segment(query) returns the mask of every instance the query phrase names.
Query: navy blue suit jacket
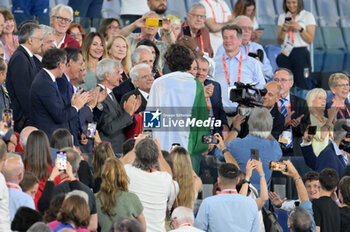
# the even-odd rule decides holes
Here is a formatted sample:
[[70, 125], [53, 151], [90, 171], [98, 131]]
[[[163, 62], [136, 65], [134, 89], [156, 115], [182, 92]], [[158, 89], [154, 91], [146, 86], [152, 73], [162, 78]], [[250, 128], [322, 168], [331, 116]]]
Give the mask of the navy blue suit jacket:
[[214, 133], [221, 133], [223, 128], [222, 129], [222, 125], [226, 125], [228, 124], [227, 121], [226, 114], [223, 108], [222, 102], [221, 91], [221, 87], [219, 83], [215, 81], [209, 80], [205, 80], [204, 83], [205, 86], [211, 84], [215, 85], [214, 86], [214, 89], [213, 94], [210, 98], [211, 106], [212, 104], [213, 115], [216, 120], [221, 120], [221, 127], [215, 127], [214, 129]]
[[13, 109], [13, 118], [15, 122], [15, 131], [20, 132], [25, 126], [29, 125], [29, 113], [30, 115], [29, 95], [30, 89], [35, 76], [37, 74], [38, 70], [33, 59], [30, 59], [30, 57], [26, 50], [20, 45], [13, 54], [10, 59], [8, 64], [8, 68], [6, 80], [6, 87], [8, 91], [11, 101], [10, 107]]
[[112, 90], [114, 95], [118, 102], [119, 103], [120, 103], [122, 96], [131, 91], [135, 89], [135, 87], [131, 81], [131, 79], [127, 79], [127, 80], [123, 82], [118, 86], [116, 87]]
[[54, 131], [59, 128], [65, 128], [69, 130], [69, 121], [74, 119], [78, 117], [78, 113], [76, 109], [70, 105], [68, 106], [64, 103], [63, 99], [59, 91], [49, 75], [43, 68], [36, 76], [32, 84], [30, 91], [30, 116], [33, 126], [34, 126], [42, 130], [47, 134], [49, 138]]
[[313, 151], [312, 145], [301, 147], [302, 152], [306, 163], [309, 167], [318, 172], [322, 171], [325, 168], [332, 168], [336, 170], [340, 178], [341, 176], [342, 178], [346, 165], [342, 157], [337, 155], [336, 154], [332, 143], [329, 143], [321, 152], [318, 157], [316, 157]]

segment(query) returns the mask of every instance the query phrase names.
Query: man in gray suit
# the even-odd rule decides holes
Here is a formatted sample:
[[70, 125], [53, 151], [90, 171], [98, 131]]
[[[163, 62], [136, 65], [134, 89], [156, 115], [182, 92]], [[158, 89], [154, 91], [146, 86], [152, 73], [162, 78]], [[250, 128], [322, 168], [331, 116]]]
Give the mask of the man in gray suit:
[[115, 97], [112, 91], [113, 88], [119, 86], [120, 79], [122, 78], [120, 73], [122, 71], [120, 63], [114, 60], [110, 59], [104, 59], [99, 61], [96, 68], [96, 73], [98, 84], [102, 90], [107, 89], [108, 96], [106, 98], [102, 103], [103, 109], [103, 116], [102, 121], [98, 123], [97, 128], [99, 131], [101, 139], [107, 141], [111, 142], [113, 149], [115, 153], [122, 153], [122, 145], [125, 140], [125, 137], [123, 129], [127, 127], [133, 123], [133, 116], [135, 112], [141, 105], [141, 100], [140, 96], [131, 95], [123, 104], [124, 105], [120, 106]]

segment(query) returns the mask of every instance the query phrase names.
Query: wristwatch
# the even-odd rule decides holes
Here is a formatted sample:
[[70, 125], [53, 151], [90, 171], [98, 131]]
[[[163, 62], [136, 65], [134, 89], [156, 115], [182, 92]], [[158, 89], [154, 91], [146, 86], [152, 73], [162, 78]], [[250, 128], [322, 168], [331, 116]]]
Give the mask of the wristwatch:
[[245, 180], [247, 179], [243, 179], [241, 182], [242, 185], [246, 183], [250, 184], [252, 182]]
[[302, 26], [301, 29], [299, 31], [301, 34], [304, 30], [304, 29]]
[[226, 148], [222, 150], [222, 152], [223, 154], [228, 151], [229, 151], [228, 148]]

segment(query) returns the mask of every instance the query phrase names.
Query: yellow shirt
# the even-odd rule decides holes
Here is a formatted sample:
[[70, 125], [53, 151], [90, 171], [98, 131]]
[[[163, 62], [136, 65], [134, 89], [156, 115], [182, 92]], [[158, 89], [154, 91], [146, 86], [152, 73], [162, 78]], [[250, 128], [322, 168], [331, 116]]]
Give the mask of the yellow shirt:
[[313, 149], [315, 155], [318, 156], [323, 149], [328, 145], [330, 137], [330, 133], [332, 138], [333, 136], [333, 127], [332, 125], [331, 130], [329, 134], [328, 132], [323, 140], [321, 137], [321, 128], [326, 124], [327, 120], [327, 118], [323, 116], [324, 117], [320, 117], [316, 116], [312, 113], [310, 115], [311, 126], [312, 125], [317, 127], [316, 133], [312, 141], [312, 145]]

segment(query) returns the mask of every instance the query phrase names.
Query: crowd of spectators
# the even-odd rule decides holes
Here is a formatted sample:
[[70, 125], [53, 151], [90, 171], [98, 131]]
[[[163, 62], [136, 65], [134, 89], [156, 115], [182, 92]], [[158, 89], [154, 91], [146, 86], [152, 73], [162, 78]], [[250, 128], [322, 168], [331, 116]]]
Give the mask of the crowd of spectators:
[[[309, 45], [313, 43], [316, 25], [315, 17], [304, 9], [303, 0], [283, 0], [284, 13], [279, 16], [277, 38], [283, 50], [275, 60], [279, 67], [274, 71], [259, 40], [263, 32], [259, 27], [256, 17], [256, 0], [237, 0], [232, 13], [224, 0], [199, 0], [190, 6], [184, 23], [176, 16], [165, 17], [167, 0], [121, 0], [121, 18], [105, 18], [96, 31], [87, 32], [75, 17], [101, 17], [102, 0], [79, 1], [69, 0], [50, 9], [45, 4], [39, 5], [17, 4], [12, 13], [5, 9], [0, 10], [0, 180], [0, 231], [135, 231], [273, 231], [283, 230], [267, 211], [277, 209], [289, 212], [287, 225], [291, 231], [350, 231], [350, 207], [350, 146], [349, 77], [342, 73], [332, 73], [329, 78], [330, 94], [320, 88], [312, 89]], [[281, 198], [272, 186], [275, 170], [293, 182], [299, 199]], [[203, 157], [212, 157], [216, 160], [217, 178], [212, 178], [213, 196], [204, 197], [203, 188]], [[16, 26], [15, 16], [24, 19], [31, 14], [48, 16], [50, 27], [28, 19]], [[312, 170], [306, 173], [294, 166], [289, 157], [299, 157]], [[305, 100], [293, 94], [293, 89], [302, 89], [308, 92]], [[243, 84], [252, 84], [249, 91]]]

